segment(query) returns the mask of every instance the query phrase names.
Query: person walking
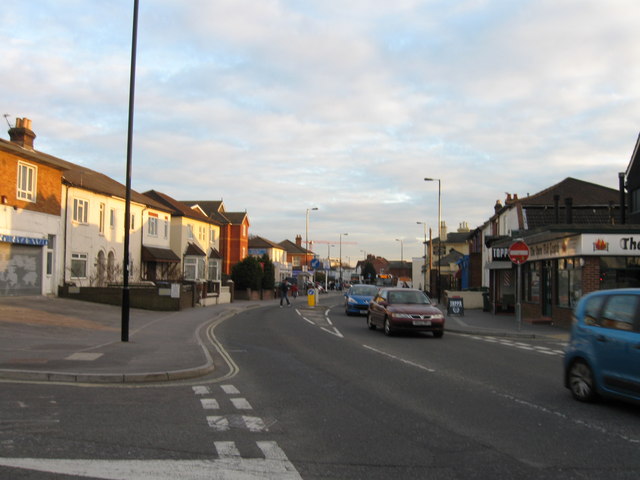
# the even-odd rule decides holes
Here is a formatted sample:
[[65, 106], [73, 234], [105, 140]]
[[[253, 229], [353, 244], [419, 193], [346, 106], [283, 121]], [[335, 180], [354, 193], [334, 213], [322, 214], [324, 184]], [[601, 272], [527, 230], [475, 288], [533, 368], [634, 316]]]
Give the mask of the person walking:
[[280, 308], [284, 307], [283, 306], [283, 300], [286, 300], [287, 304], [287, 306], [291, 307], [291, 304], [288, 298], [287, 293], [289, 288], [289, 284], [287, 280], [285, 279], [282, 283], [281, 281], [280, 290]]

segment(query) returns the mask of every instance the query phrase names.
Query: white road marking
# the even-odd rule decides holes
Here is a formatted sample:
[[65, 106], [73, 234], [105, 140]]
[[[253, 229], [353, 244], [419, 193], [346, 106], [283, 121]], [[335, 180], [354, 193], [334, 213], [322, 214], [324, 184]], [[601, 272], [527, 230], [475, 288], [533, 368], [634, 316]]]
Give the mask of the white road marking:
[[461, 335], [476, 340], [480, 340], [489, 343], [494, 343], [527, 351], [531, 351], [548, 355], [560, 356], [564, 355], [564, 351], [550, 348], [549, 347], [533, 345], [522, 342], [517, 342], [512, 340], [493, 337], [491, 336], [467, 335]]
[[215, 442], [214, 441], [214, 445], [218, 454], [219, 458], [235, 458], [240, 457], [240, 453], [235, 444], [235, 442], [223, 441]]
[[302, 480], [302, 478], [276, 442], [261, 441], [256, 444], [264, 454], [264, 458], [255, 458], [243, 459], [233, 442], [214, 442], [219, 458], [208, 460], [106, 460], [15, 458], [0, 458], [0, 466], [65, 475], [106, 480], [174, 480], [178, 478], [186, 480], [192, 479], [229, 480]]
[[433, 369], [402, 358], [377, 349], [373, 347], [367, 345], [363, 345], [363, 347], [382, 355], [393, 359], [412, 366], [429, 372], [433, 374], [436, 370]]
[[210, 393], [209, 388], [206, 386], [192, 386], [193, 390], [196, 395], [205, 395]]
[[244, 398], [231, 398], [230, 400], [236, 409], [243, 410], [252, 410], [252, 407], [248, 401]]
[[93, 361], [99, 358], [104, 355], [101, 353], [78, 352], [73, 354], [66, 357], [66, 360], [81, 361]]
[[230, 430], [230, 426], [229, 419], [223, 416], [207, 416], [206, 418], [209, 425], [213, 429], [218, 432], [225, 432]]
[[201, 399], [201, 402], [203, 409], [207, 409], [209, 410], [214, 409], [218, 409], [220, 408], [219, 404], [216, 399]]
[[241, 416], [247, 428], [252, 432], [259, 432], [268, 431], [266, 426], [262, 419], [258, 417], [246, 416]]
[[231, 395], [232, 394], [239, 394], [240, 392], [235, 386], [231, 385], [221, 385], [222, 390], [227, 394]]

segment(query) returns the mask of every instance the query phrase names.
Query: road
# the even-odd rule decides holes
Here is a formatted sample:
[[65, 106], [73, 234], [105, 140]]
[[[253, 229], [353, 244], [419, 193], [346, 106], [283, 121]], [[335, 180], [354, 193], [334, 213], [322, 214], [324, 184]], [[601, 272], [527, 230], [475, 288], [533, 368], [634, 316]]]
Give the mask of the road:
[[[0, 458], [0, 478], [23, 479], [117, 478], [163, 479], [178, 478], [431, 479], [503, 478], [546, 479], [636, 479], [640, 471], [640, 409], [617, 401], [590, 405], [576, 403], [561, 383], [561, 346], [552, 340], [503, 339], [446, 333], [441, 340], [425, 335], [388, 336], [367, 329], [364, 317], [346, 317], [337, 298], [327, 313], [327, 297], [318, 308], [288, 308], [268, 307], [246, 312], [210, 329], [209, 336], [222, 354], [219, 367], [213, 376], [169, 385], [107, 387], [3, 383], [0, 392]], [[10, 467], [5, 459], [18, 459]]]

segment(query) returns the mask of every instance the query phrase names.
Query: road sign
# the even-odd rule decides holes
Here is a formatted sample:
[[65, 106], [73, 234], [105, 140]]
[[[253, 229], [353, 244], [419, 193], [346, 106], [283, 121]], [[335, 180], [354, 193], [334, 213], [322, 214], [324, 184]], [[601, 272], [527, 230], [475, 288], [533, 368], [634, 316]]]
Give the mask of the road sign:
[[514, 264], [519, 265], [525, 263], [528, 259], [530, 252], [528, 245], [523, 241], [515, 241], [509, 248], [508, 254], [510, 259]]
[[320, 260], [316, 258], [315, 258], [311, 260], [311, 267], [315, 269], [319, 267], [320, 265]]

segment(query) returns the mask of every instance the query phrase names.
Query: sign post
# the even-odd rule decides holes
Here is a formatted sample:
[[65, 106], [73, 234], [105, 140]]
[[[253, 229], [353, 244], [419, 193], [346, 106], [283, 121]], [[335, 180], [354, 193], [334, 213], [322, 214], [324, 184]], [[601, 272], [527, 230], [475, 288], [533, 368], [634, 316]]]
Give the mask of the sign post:
[[516, 320], [519, 332], [521, 329], [522, 323], [521, 300], [522, 295], [521, 290], [522, 279], [521, 276], [521, 265], [527, 261], [530, 253], [528, 245], [522, 240], [516, 240], [509, 248], [508, 254], [511, 261], [517, 265], [516, 294]]

